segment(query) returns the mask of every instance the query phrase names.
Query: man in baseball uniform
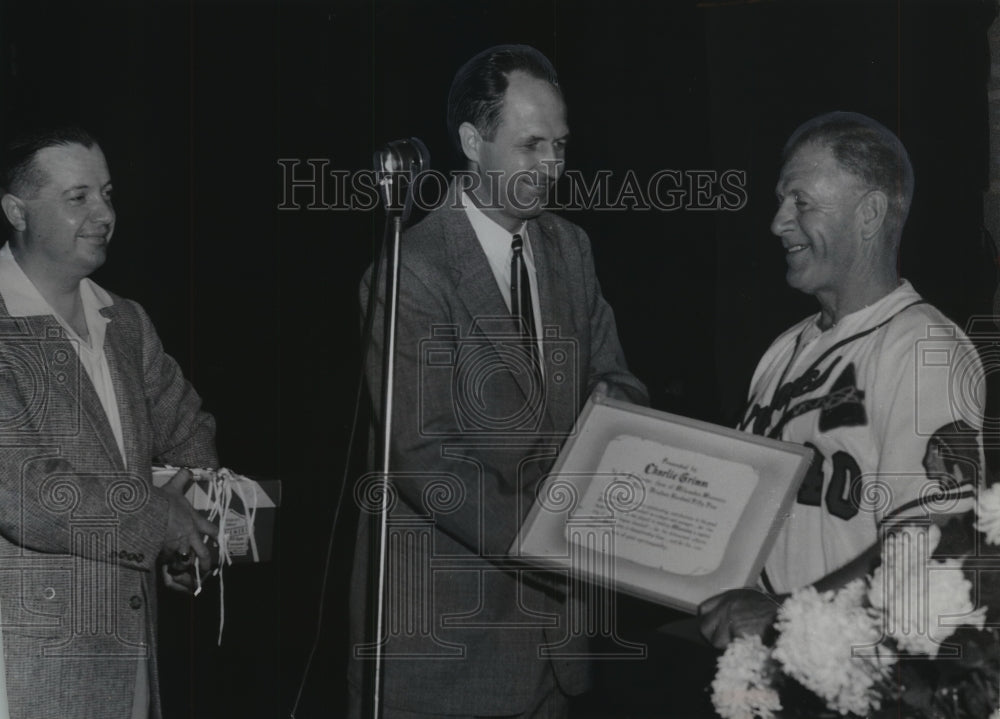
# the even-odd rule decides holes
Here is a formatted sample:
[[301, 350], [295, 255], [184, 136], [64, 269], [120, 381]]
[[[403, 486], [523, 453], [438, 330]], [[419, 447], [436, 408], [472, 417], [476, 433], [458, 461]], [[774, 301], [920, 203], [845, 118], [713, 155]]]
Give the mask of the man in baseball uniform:
[[983, 369], [976, 351], [960, 329], [926, 301], [898, 273], [899, 246], [913, 191], [913, 171], [905, 148], [893, 133], [867, 116], [836, 111], [811, 119], [796, 130], [786, 144], [777, 188], [778, 208], [770, 228], [785, 247], [789, 285], [816, 298], [821, 309], [776, 338], [755, 370], [741, 428], [754, 434], [806, 445], [815, 451], [814, 461], [765, 564], [760, 589], [735, 589], [706, 601], [700, 609], [702, 634], [720, 649], [736, 636], [763, 632], [773, 623], [779, 604], [790, 591], [809, 585], [828, 591], [869, 573], [880, 558], [880, 532], [902, 522], [968, 511], [982, 476], [981, 426], [984, 397]]

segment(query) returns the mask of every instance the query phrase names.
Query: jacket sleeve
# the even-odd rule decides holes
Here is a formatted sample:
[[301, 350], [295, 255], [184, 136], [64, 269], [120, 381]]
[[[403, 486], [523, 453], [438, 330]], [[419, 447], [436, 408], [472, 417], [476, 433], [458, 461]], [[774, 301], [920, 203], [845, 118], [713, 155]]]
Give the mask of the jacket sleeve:
[[645, 385], [628, 370], [623, 350], [620, 343], [614, 312], [602, 293], [593, 262], [590, 240], [583, 230], [578, 230], [577, 244], [579, 251], [582, 285], [585, 291], [590, 321], [590, 362], [588, 384], [588, 395], [600, 381], [608, 383], [611, 394], [636, 404], [649, 405], [649, 398]]
[[215, 422], [213, 417], [202, 409], [202, 399], [184, 376], [177, 362], [166, 353], [151, 321], [145, 312], [137, 303], [131, 302], [138, 315], [142, 333], [143, 385], [150, 423], [152, 459], [180, 466], [203, 467], [218, 467], [218, 460], [215, 445]]

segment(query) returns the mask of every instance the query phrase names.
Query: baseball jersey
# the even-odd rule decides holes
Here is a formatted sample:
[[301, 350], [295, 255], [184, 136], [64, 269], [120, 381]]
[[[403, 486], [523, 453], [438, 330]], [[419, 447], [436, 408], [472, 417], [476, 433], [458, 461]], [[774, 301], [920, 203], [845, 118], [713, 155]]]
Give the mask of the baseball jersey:
[[740, 428], [755, 434], [806, 445], [815, 451], [813, 462], [767, 560], [762, 581], [769, 590], [783, 593], [810, 584], [851, 561], [878, 540], [880, 527], [901, 519], [970, 510], [982, 472], [981, 428], [985, 398], [985, 377], [978, 353], [960, 329], [918, 295], [909, 282], [903, 281], [898, 288], [877, 302], [847, 316], [825, 331], [818, 327], [819, 314], [809, 317], [781, 335], [764, 354], [755, 372]]

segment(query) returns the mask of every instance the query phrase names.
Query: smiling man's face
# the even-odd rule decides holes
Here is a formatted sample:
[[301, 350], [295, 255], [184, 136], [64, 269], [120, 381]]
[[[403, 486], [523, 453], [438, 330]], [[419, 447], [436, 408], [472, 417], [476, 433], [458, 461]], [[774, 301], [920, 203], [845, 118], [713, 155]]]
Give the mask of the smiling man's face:
[[465, 150], [476, 165], [481, 183], [475, 193], [488, 216], [509, 231], [514, 231], [527, 219], [537, 216], [544, 208], [550, 187], [559, 177], [564, 169], [565, 151], [569, 132], [566, 120], [566, 108], [560, 92], [547, 81], [518, 71], [510, 74], [499, 125], [492, 140], [483, 139], [477, 132], [473, 147]]
[[10, 219], [20, 236], [18, 258], [27, 267], [43, 271], [46, 275], [76, 278], [86, 277], [103, 264], [114, 229], [116, 216], [111, 201], [111, 179], [103, 153], [97, 145], [89, 148], [75, 143], [44, 148], [34, 158], [35, 175], [44, 179], [39, 187], [26, 188], [17, 199], [20, 212]]
[[790, 286], [813, 296], [837, 298], [851, 286], [851, 281], [865, 272], [863, 264], [868, 261], [868, 253], [864, 252], [858, 205], [867, 190], [857, 178], [848, 172], [837, 162], [829, 148], [815, 144], [805, 144], [792, 155], [782, 169], [776, 190], [779, 206], [771, 225], [772, 232], [780, 238], [785, 249], [788, 268], [785, 278]]

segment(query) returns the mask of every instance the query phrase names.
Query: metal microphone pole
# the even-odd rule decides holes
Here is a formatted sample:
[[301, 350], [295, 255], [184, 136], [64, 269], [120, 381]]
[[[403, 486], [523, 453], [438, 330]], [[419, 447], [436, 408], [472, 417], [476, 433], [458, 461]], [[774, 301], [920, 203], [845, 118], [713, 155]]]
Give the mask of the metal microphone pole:
[[[413, 184], [418, 173], [429, 168], [429, 154], [425, 145], [417, 137], [389, 143], [383, 150], [375, 153], [375, 168], [381, 175], [380, 181], [387, 219], [391, 225], [384, 254], [386, 261], [383, 328], [383, 360], [381, 394], [381, 421], [379, 473], [382, 481], [379, 514], [377, 592], [376, 606], [374, 679], [372, 697], [373, 719], [380, 719], [383, 672], [383, 634], [385, 607], [389, 486], [394, 389], [395, 341], [398, 308], [400, 239], [403, 227], [411, 212]], [[400, 203], [397, 183], [408, 176], [404, 200]]]

